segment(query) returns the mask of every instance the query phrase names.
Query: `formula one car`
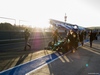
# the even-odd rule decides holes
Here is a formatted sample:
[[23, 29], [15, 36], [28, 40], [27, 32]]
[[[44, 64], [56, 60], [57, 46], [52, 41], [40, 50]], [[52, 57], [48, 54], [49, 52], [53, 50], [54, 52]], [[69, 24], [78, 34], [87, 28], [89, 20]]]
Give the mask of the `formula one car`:
[[56, 50], [61, 51], [68, 51], [68, 46], [69, 40], [68, 42], [66, 38], [62, 39], [64, 40], [58, 40], [58, 42], [54, 44], [53, 40], [52, 42], [51, 40], [48, 44], [48, 47], [44, 48], [46, 49], [56, 51]]

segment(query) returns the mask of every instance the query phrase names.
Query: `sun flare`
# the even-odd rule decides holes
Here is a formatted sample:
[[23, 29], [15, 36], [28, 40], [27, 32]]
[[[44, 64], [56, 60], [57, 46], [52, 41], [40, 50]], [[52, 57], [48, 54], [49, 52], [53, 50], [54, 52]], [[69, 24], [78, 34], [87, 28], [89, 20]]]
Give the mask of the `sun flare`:
[[32, 23], [31, 27], [32, 27], [35, 28], [33, 27], [39, 28], [43, 28], [41, 29], [50, 27], [49, 21], [43, 21], [45, 22], [38, 21], [40, 22], [36, 22], [35, 24]]

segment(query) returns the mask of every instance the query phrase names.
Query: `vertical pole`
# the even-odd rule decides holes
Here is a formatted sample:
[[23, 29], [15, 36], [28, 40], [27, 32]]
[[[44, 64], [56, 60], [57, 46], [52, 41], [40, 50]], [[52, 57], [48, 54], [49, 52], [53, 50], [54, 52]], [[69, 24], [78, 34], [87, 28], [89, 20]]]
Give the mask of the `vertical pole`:
[[64, 18], [66, 24], [66, 18], [67, 20], [66, 12]]

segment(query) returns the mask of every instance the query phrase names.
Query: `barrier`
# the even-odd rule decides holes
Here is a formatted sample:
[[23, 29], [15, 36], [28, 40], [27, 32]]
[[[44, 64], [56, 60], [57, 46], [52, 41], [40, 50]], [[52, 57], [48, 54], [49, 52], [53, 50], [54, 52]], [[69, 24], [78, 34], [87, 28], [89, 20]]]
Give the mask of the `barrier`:
[[[23, 41], [24, 40], [24, 32], [18, 32], [18, 31], [0, 31], [0, 44], [8, 42], [10, 43], [11, 41]], [[51, 37], [52, 36], [52, 32], [31, 32], [31, 35], [30, 36], [31, 39], [53, 38]], [[64, 32], [59, 33], [63, 37], [65, 36], [65, 33]], [[10, 42], [9, 41], [10, 41]]]

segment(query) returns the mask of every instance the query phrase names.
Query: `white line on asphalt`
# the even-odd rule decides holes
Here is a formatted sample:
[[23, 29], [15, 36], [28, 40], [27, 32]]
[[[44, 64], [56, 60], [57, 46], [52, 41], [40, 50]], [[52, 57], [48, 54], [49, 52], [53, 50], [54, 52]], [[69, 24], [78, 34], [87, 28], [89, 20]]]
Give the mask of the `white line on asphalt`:
[[[20, 66], [24, 65], [30, 62], [38, 59], [43, 57], [45, 56], [40, 56], [42, 57], [39, 57], [35, 59], [29, 61], [25, 63], [21, 64], [18, 65], [8, 69], [0, 72], [1, 73], [5, 72], [6, 71], [10, 70], [14, 68], [16, 68]], [[52, 54], [48, 54], [46, 56], [50, 55]], [[56, 53], [55, 51], [54, 53]]]
[[24, 75], [29, 75], [39, 69], [40, 69], [45, 66], [56, 60], [66, 54], [70, 53], [71, 51], [68, 52], [62, 55], [57, 57], [57, 58], [50, 61], [51, 62], [46, 63], [43, 65], [27, 73]]
[[[24, 75], [29, 75], [39, 69], [40, 69], [45, 66], [56, 60], [61, 57], [71, 52], [72, 51], [70, 51], [66, 53], [53, 60], [47, 63], [46, 63], [43, 65], [27, 73]], [[89, 42], [85, 42], [84, 44], [88, 43]], [[82, 45], [79, 45], [80, 48]]]

